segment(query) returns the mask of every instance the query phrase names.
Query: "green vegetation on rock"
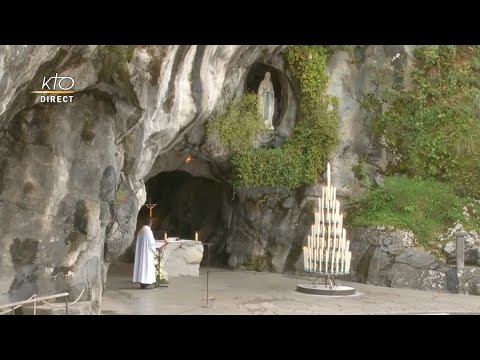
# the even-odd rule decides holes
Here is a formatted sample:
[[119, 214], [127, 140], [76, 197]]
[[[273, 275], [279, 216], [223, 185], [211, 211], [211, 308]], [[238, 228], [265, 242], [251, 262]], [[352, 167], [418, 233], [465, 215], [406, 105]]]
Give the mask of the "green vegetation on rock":
[[261, 116], [258, 111], [258, 100], [256, 94], [246, 92], [243, 96], [227, 105], [226, 110], [214, 117], [209, 122], [207, 126], [207, 136], [212, 137], [217, 136], [221, 145], [230, 153], [241, 152], [251, 149], [257, 137], [263, 133], [266, 129]]
[[292, 135], [282, 147], [271, 149], [263, 148], [234, 152], [231, 159], [233, 170], [233, 184], [235, 188], [245, 188], [261, 186], [296, 188], [304, 184], [314, 183], [318, 178], [323, 168], [323, 164], [334, 147], [338, 142], [338, 124], [337, 99], [327, 95], [328, 77], [326, 71], [328, 52], [326, 48], [321, 46], [290, 46], [287, 51], [287, 60], [294, 79], [298, 84], [300, 91], [300, 112]]
[[415, 50], [416, 64], [412, 71], [410, 84], [405, 89], [391, 89], [387, 95], [391, 100], [391, 107], [375, 119], [374, 129], [378, 135], [383, 137], [385, 145], [390, 152], [397, 155], [395, 160], [390, 162], [387, 174], [396, 174], [400, 173], [434, 179], [451, 184], [458, 194], [480, 198], [480, 161], [478, 161], [480, 150], [480, 46], [421, 46]]
[[[354, 226], [391, 225], [401, 229], [412, 230], [421, 244], [426, 244], [435, 240], [440, 233], [458, 222], [462, 223], [467, 228], [480, 228], [480, 205], [469, 198], [456, 195], [452, 189], [447, 185], [434, 180], [423, 180], [419, 178], [409, 178], [405, 176], [392, 176], [386, 178], [382, 186], [368, 191], [364, 196], [352, 203], [349, 212], [349, 223]], [[464, 213], [465, 209], [468, 214], [467, 218]]]

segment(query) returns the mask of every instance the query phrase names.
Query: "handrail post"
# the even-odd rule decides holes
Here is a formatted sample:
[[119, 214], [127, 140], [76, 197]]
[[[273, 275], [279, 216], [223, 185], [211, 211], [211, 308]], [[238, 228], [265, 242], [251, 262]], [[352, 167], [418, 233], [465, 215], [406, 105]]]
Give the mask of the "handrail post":
[[33, 304], [33, 315], [36, 315], [36, 300]]

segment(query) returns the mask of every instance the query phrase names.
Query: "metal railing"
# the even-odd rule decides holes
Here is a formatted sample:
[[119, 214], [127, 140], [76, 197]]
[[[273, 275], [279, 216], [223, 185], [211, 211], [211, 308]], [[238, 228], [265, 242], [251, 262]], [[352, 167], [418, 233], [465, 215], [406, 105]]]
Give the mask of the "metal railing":
[[[11, 312], [11, 315], [15, 315], [15, 310], [25, 305], [33, 303], [33, 315], [36, 315], [37, 309], [37, 301], [52, 307], [61, 307], [65, 306], [66, 315], [69, 315], [69, 306], [73, 305], [80, 299], [84, 292], [84, 288], [76, 300], [69, 304], [68, 301], [68, 296], [71, 295], [67, 292], [57, 294], [48, 296], [39, 297], [35, 294], [30, 297], [29, 299], [4, 305], [0, 305], [0, 316]], [[49, 303], [47, 300], [56, 299], [58, 298], [65, 298], [65, 305]], [[9, 309], [5, 311], [1, 311], [5, 309]]]

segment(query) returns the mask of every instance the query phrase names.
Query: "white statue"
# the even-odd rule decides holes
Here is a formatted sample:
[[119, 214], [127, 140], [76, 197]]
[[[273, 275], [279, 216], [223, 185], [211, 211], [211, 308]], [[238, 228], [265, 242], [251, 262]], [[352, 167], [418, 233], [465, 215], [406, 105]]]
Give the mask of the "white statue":
[[270, 72], [266, 72], [264, 79], [260, 84], [258, 90], [259, 110], [265, 123], [266, 128], [273, 130], [273, 126], [274, 102], [274, 92], [273, 85], [271, 81], [271, 76]]

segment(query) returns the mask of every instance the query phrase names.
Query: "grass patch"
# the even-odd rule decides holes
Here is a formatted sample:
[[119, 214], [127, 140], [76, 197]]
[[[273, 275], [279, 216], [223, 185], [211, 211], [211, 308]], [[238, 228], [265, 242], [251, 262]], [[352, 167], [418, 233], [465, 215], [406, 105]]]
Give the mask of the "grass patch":
[[[469, 198], [456, 195], [450, 186], [434, 180], [425, 180], [418, 178], [409, 178], [405, 176], [386, 177], [383, 185], [369, 191], [363, 196], [350, 204], [349, 221], [351, 225], [361, 227], [375, 225], [391, 225], [401, 229], [413, 231], [420, 243], [424, 245], [436, 240], [438, 235], [457, 222], [461, 222], [466, 228], [473, 228], [480, 229], [480, 205]], [[464, 215], [464, 208], [468, 208], [469, 218]]]

